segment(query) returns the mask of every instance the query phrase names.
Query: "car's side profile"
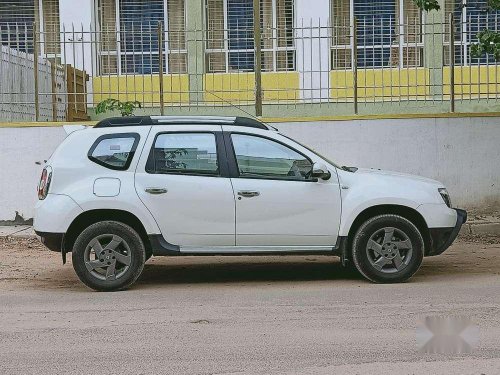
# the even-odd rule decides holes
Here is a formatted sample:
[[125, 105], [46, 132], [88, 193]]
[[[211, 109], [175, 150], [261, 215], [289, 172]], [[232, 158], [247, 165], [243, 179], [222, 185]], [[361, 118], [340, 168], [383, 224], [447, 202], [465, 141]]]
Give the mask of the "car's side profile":
[[97, 290], [114, 290], [126, 288], [138, 278], [149, 256], [273, 254], [319, 254], [340, 256], [344, 265], [353, 264], [364, 277], [375, 282], [398, 282], [407, 280], [418, 270], [424, 256], [439, 255], [453, 242], [466, 218], [466, 211], [453, 209], [446, 190], [438, 181], [398, 173], [338, 166], [315, 152], [264, 124], [252, 119], [229, 117], [191, 117], [146, 116], [107, 119], [92, 127], [71, 132], [47, 162], [41, 177], [34, 221], [35, 230], [47, 247], [62, 253], [64, 261], [70, 251], [75, 271], [85, 284]]

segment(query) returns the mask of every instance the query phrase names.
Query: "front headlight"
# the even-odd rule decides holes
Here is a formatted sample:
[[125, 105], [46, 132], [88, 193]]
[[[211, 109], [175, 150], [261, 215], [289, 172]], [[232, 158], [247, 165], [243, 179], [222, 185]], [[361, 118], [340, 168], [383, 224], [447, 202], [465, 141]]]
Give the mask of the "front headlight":
[[446, 205], [450, 208], [452, 207], [451, 200], [446, 188], [439, 188], [438, 190], [440, 194]]

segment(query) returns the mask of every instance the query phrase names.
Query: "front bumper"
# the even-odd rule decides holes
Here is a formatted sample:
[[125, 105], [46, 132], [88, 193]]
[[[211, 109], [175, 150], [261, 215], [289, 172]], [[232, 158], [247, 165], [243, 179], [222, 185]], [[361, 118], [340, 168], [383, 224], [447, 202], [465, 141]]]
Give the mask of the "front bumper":
[[61, 252], [63, 247], [63, 245], [64, 233], [55, 233], [35, 231], [36, 235], [38, 235], [39, 236], [41, 241], [49, 250], [57, 252]]
[[454, 241], [458, 235], [462, 226], [467, 220], [467, 211], [460, 209], [454, 209], [457, 213], [457, 217], [456, 226], [449, 228], [433, 228], [429, 229], [430, 239], [430, 246], [429, 250], [426, 254], [426, 256], [434, 256], [442, 254]]

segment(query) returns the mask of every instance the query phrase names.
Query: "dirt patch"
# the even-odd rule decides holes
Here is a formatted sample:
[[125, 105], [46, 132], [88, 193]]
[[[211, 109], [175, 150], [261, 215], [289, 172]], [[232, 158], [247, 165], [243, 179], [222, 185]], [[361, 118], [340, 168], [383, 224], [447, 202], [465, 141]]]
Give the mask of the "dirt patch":
[[[146, 265], [138, 284], [152, 286], [166, 284], [173, 284], [215, 282], [267, 281], [330, 280], [334, 279], [345, 280], [361, 279], [340, 266], [338, 258], [322, 256], [262, 256], [218, 257], [164, 257], [152, 258]], [[52, 289], [67, 288], [80, 290], [85, 288], [75, 275], [71, 263], [71, 254], [69, 254], [67, 264], [63, 266], [60, 253], [49, 251], [35, 238], [23, 238], [5, 237], [0, 239], [0, 290], [37, 289]], [[461, 235], [460, 239], [441, 256], [426, 258], [421, 269], [415, 277], [421, 278], [446, 276], [450, 281], [456, 277], [463, 277], [467, 275], [498, 275], [500, 271], [500, 237], [481, 235]]]

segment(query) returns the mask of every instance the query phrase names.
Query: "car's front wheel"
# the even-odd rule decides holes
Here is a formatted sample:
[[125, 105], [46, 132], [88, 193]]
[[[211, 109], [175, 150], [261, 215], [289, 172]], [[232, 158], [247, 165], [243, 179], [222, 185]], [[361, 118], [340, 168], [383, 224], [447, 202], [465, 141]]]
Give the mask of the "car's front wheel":
[[409, 220], [399, 215], [387, 214], [373, 217], [361, 225], [354, 236], [352, 244], [352, 257], [357, 270], [366, 278], [374, 282], [385, 283], [393, 283], [405, 281], [415, 274], [422, 263], [424, 251], [424, 241], [418, 228]]
[[98, 291], [113, 291], [125, 289], [137, 280], [143, 270], [146, 254], [145, 247], [141, 238], [135, 230], [126, 224], [114, 221], [102, 221], [89, 226], [79, 235], [75, 242], [72, 253], [72, 260], [75, 271], [82, 282], [91, 288]]

